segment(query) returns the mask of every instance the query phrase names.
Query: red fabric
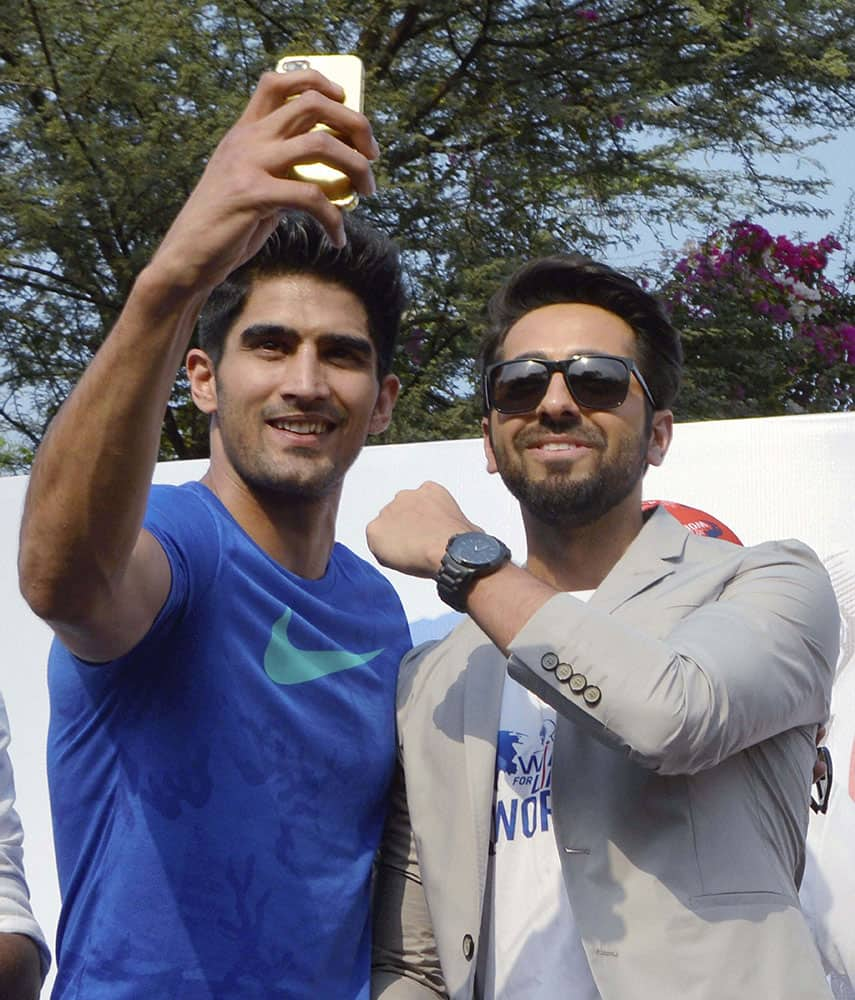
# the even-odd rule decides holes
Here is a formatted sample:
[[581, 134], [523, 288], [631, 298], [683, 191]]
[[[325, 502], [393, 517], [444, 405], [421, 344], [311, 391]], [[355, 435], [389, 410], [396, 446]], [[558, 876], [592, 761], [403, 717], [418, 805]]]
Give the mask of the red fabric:
[[691, 507], [678, 502], [663, 500], [649, 500], [643, 502], [641, 507], [645, 510], [660, 505], [696, 534], [720, 538], [738, 545], [743, 544], [733, 531], [717, 518], [697, 508]]

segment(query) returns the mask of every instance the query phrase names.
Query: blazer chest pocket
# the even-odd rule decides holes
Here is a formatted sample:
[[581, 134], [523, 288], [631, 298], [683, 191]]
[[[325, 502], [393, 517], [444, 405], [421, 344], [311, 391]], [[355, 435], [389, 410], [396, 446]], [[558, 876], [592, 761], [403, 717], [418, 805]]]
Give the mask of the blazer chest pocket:
[[[751, 910], [758, 908], [765, 911], [774, 910], [781, 910], [798, 904], [797, 899], [785, 892], [758, 890], [730, 892], [700, 894], [690, 897], [690, 904], [697, 912], [714, 911], [719, 909], [744, 908]], [[722, 919], [732, 919], [733, 913], [722, 914]], [[711, 920], [716, 918], [711, 914]]]

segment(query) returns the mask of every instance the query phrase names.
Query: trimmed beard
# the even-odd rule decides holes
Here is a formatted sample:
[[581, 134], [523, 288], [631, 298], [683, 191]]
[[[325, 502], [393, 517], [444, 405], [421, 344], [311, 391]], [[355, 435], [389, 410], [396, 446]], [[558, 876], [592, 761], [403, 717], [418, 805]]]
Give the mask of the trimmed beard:
[[536, 482], [526, 478], [522, 465], [507, 462], [504, 452], [493, 449], [497, 470], [505, 485], [527, 513], [543, 523], [556, 528], [567, 529], [578, 528], [594, 523], [623, 501], [633, 490], [646, 471], [649, 432], [636, 439], [623, 439], [617, 453], [588, 478], [580, 481], [557, 474]]

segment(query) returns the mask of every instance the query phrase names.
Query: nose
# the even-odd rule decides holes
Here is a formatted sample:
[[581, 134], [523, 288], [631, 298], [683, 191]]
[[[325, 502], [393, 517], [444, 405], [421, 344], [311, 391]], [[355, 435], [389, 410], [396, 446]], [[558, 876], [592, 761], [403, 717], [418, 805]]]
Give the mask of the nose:
[[327, 397], [330, 392], [325, 365], [312, 344], [303, 344], [295, 351], [283, 359], [279, 385], [279, 393], [283, 398], [316, 399]]
[[559, 372], [554, 372], [551, 377], [546, 392], [536, 410], [538, 417], [545, 416], [553, 420], [566, 419], [570, 417], [574, 419], [580, 419], [580, 408], [569, 391], [563, 373]]

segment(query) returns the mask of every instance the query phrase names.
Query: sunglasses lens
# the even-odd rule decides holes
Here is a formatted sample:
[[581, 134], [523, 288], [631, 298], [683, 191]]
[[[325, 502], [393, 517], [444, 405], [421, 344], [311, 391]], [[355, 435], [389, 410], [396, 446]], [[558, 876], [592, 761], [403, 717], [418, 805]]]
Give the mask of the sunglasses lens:
[[[615, 409], [623, 403], [627, 395], [631, 371], [619, 358], [604, 356], [582, 356], [567, 362], [566, 379], [571, 394], [578, 405], [593, 409]], [[492, 406], [502, 413], [520, 413], [535, 410], [546, 393], [552, 374], [559, 366], [552, 362], [546, 363], [533, 359], [498, 364], [490, 374], [489, 394]]]
[[493, 407], [501, 413], [519, 413], [536, 409], [545, 392], [549, 382], [550, 374], [544, 366], [535, 360], [521, 360], [500, 365], [492, 371], [490, 379], [490, 397]]
[[571, 392], [578, 404], [593, 409], [612, 409], [621, 405], [626, 398], [629, 386], [630, 372], [621, 360], [608, 357], [584, 357], [571, 362], [568, 375]]

